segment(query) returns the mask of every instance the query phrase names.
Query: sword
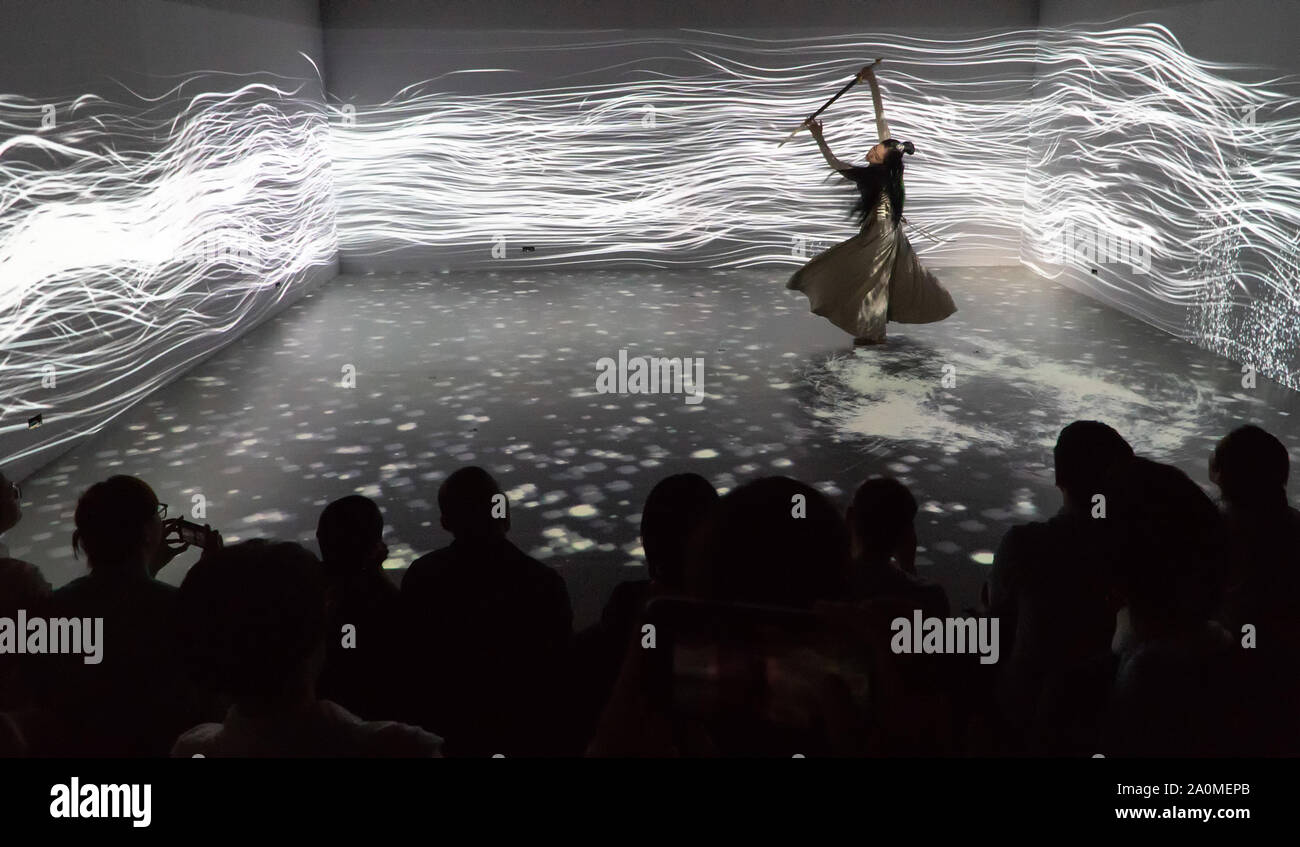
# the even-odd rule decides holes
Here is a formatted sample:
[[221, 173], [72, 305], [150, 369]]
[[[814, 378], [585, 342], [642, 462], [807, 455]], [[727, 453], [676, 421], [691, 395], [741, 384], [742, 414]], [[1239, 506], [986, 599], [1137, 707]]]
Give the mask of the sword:
[[[807, 118], [783, 140], [778, 145], [778, 147], [782, 146], [797, 134], [800, 130], [804, 129], [807, 122], [813, 120], [857, 83], [861, 80], [861, 73], [858, 73], [824, 104]], [[872, 66], [879, 64], [881, 60], [877, 59]]]

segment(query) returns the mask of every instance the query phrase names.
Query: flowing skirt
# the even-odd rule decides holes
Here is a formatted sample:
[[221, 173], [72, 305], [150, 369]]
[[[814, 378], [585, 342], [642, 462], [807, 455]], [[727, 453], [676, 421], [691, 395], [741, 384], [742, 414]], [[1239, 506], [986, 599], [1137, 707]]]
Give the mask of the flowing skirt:
[[906, 323], [927, 323], [943, 320], [957, 311], [952, 297], [933, 274], [922, 267], [902, 228], [893, 223], [888, 198], [882, 197], [875, 214], [866, 221], [859, 234], [815, 256], [789, 279], [787, 288], [802, 291], [809, 299], [811, 312], [824, 317], [856, 338], [871, 341], [884, 341], [887, 321]]

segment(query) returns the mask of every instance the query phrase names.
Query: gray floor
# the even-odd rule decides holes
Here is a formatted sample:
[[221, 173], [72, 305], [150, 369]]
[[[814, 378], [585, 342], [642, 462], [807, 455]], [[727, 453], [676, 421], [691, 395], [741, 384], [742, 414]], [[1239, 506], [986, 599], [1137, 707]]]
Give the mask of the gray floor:
[[[135, 473], [150, 482], [175, 515], [202, 494], [209, 521], [231, 540], [262, 536], [296, 539], [312, 545], [316, 514], [327, 501], [355, 491], [376, 498], [385, 510], [393, 578], [413, 557], [448, 541], [437, 523], [433, 495], [447, 473], [466, 462], [486, 466], [511, 493], [517, 544], [560, 570], [569, 584], [579, 626], [593, 620], [616, 582], [644, 574], [637, 535], [640, 505], [654, 482], [670, 473], [695, 469], [725, 489], [761, 475], [786, 474], [812, 482], [844, 505], [857, 483], [871, 474], [890, 473], [907, 481], [922, 503], [920, 567], [948, 587], [958, 608], [974, 603], [1001, 533], [1012, 523], [1046, 516], [1060, 504], [1051, 479], [1051, 446], [1061, 425], [1079, 417], [1104, 419], [1130, 438], [1138, 452], [1180, 465], [1202, 484], [1212, 441], [1238, 422], [1257, 421], [1296, 448], [1297, 434], [1288, 419], [1300, 396], [1262, 379], [1254, 390], [1242, 389], [1240, 369], [1016, 267], [940, 270], [961, 311], [942, 324], [891, 327], [888, 346], [854, 350], [847, 336], [807, 311], [806, 300], [782, 287], [789, 271], [629, 271], [342, 276], [122, 416], [94, 439], [24, 482], [24, 521], [6, 536], [13, 555], [36, 562], [57, 585], [83, 572], [69, 546], [74, 499], [89, 483], [115, 473]], [[635, 356], [705, 356], [705, 401], [693, 407], [679, 395], [608, 395], [595, 392], [596, 361], [624, 349]], [[162, 578], [178, 583], [195, 557], [191, 552], [164, 569]], [[341, 386], [347, 365], [355, 367], [356, 388]]]

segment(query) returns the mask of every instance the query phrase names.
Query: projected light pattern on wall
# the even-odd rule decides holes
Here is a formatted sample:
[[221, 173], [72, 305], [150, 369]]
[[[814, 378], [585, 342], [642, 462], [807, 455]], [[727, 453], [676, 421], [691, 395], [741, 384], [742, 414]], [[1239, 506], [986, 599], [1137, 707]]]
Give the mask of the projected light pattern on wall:
[[1268, 72], [1241, 65], [1207, 62], [1186, 54], [1171, 33], [1156, 24], [1104, 32], [1043, 31], [1040, 38], [1038, 79], [1030, 106], [1032, 145], [1024, 214], [1025, 261], [1035, 269], [1165, 329], [1246, 364], [1293, 388], [1300, 388], [1300, 115], [1294, 107], [1298, 89], [1293, 79], [1258, 79]]
[[70, 102], [38, 102], [14, 95], [0, 95], [0, 399], [3, 404], [3, 460], [7, 465], [61, 447], [94, 430], [285, 299], [313, 266], [332, 262], [337, 250], [328, 149], [329, 127], [321, 106], [298, 98], [295, 90], [203, 73], [155, 99], [126, 95], [117, 102], [89, 95]]
[[[560, 85], [458, 94], [455, 74], [410, 86], [383, 102], [318, 104], [281, 85], [199, 72], [160, 98], [88, 96], [56, 104], [0, 93], [0, 452], [5, 462], [28, 459], [90, 432], [291, 295], [307, 270], [341, 256], [361, 262], [413, 249], [455, 259], [457, 266], [591, 267], [622, 261], [650, 267], [794, 265], [852, 232], [850, 187], [828, 169], [806, 133], [776, 144], [869, 58], [887, 57], [879, 72], [893, 135], [916, 143], [907, 178], [912, 240], [929, 265], [1018, 260], [1300, 389], [1300, 311], [1296, 290], [1300, 197], [1300, 122], [1288, 100], [1295, 88], [1257, 68], [1200, 61], [1159, 25], [1098, 30], [1011, 31], [955, 41], [864, 34], [770, 39], [683, 30], [668, 39], [572, 33], [602, 64]], [[876, 137], [869, 93], [864, 84], [825, 113], [828, 142], [842, 158], [858, 162]], [[460, 73], [477, 76], [508, 71], [513, 50], [573, 50], [577, 42], [494, 47]]]
[[[507, 88], [512, 52], [565, 55], [580, 47], [603, 62], [562, 86], [502, 90], [498, 93], [456, 94], [457, 75], [412, 84], [383, 103], [335, 103], [332, 156], [338, 176], [341, 256], [367, 268], [376, 255], [423, 247], [456, 265], [516, 260], [531, 267], [600, 265], [614, 259], [655, 267], [686, 265], [741, 267], [774, 262], [796, 263], [854, 232], [847, 211], [854, 198], [852, 184], [831, 173], [807, 132], [778, 147], [779, 141], [875, 56], [888, 57], [879, 72], [892, 134], [914, 142], [919, 153], [908, 160], [908, 218], [926, 229], [912, 234], [930, 262], [1018, 261], [1027, 127], [1022, 108], [1032, 80], [1037, 33], [1028, 30], [957, 41], [883, 35], [800, 37], [778, 40], [682, 31], [674, 38], [635, 38], [625, 34], [585, 34], [545, 45], [516, 32], [517, 46], [496, 44], [463, 74], [498, 75]], [[823, 115], [828, 142], [842, 160], [860, 163], [877, 139], [869, 87], [863, 82]], [[801, 251], [801, 240], [823, 242]]]
[[[796, 264], [851, 233], [844, 182], [831, 175], [806, 133], [778, 149], [776, 143], [869, 57], [887, 57], [879, 71], [893, 135], [914, 141], [920, 153], [908, 160], [908, 211], [912, 240], [931, 266], [1023, 260], [1040, 272], [1300, 388], [1300, 302], [1297, 297], [1297, 233], [1300, 229], [1300, 120], [1291, 106], [1296, 86], [1260, 67], [1204, 61], [1187, 53], [1166, 27], [1145, 24], [1097, 30], [1069, 29], [1011, 31], [962, 40], [934, 40], [882, 34], [770, 39], [685, 31], [673, 38], [586, 37], [572, 43], [497, 45], [465, 74], [507, 73], [512, 52], [606, 51], [619, 61], [585, 72], [598, 82], [458, 95], [450, 78], [414, 83], [383, 104], [335, 103], [332, 154], [338, 174], [341, 255], [363, 269], [388, 254], [410, 251], [456, 266], [598, 266], [614, 260], [652, 266]], [[876, 136], [869, 93], [863, 84], [824, 114], [830, 144], [842, 158], [857, 160]]]

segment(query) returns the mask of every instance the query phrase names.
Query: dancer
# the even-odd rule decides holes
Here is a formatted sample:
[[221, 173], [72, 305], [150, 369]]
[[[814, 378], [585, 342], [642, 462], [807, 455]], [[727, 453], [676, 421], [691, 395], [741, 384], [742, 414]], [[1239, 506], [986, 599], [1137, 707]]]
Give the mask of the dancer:
[[805, 123], [831, 168], [856, 184], [861, 196], [853, 211], [859, 215], [859, 234], [817, 255], [791, 277], [786, 288], [802, 291], [809, 298], [811, 311], [853, 335], [856, 344], [884, 343], [887, 322], [928, 323], [945, 319], [957, 310], [951, 296], [934, 275], [922, 267], [901, 226], [904, 201], [903, 156], [916, 152], [913, 143], [893, 140], [884, 117], [879, 86], [873, 70], [879, 60], [861, 70], [857, 77], [870, 83], [880, 141], [867, 152], [867, 166], [854, 167], [836, 158], [824, 140], [820, 121], [812, 117]]

